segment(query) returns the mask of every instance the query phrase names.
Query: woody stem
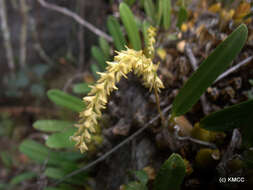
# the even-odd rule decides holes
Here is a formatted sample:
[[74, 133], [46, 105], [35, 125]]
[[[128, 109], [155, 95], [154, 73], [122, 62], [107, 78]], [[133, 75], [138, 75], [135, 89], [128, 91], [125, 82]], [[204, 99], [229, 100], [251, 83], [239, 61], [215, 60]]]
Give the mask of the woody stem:
[[156, 99], [157, 109], [159, 113], [163, 127], [165, 127], [165, 118], [162, 112], [161, 113], [160, 105], [160, 101], [158, 93], [156, 88], [154, 88], [155, 94]]

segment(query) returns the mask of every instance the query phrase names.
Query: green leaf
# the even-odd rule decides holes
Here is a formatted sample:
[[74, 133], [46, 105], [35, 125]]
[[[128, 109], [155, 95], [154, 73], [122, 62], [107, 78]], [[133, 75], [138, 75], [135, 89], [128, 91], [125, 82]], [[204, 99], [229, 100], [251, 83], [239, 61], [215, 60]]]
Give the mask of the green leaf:
[[62, 190], [64, 189], [52, 187], [47, 187], [42, 190]]
[[[28, 86], [30, 81], [29, 80], [28, 76], [25, 70], [23, 69], [24, 70], [20, 70], [17, 74], [16, 78], [14, 80], [15, 83], [14, 84], [15, 87], [18, 88], [24, 88]], [[13, 82], [12, 80], [11, 82]]]
[[56, 89], [52, 89], [48, 91], [47, 94], [50, 100], [54, 102], [55, 104], [60, 106], [65, 107], [73, 111], [80, 112], [85, 109], [85, 105], [82, 100], [78, 98], [68, 94], [60, 90]]
[[76, 131], [78, 129], [74, 128], [70, 128], [64, 131], [59, 133], [55, 133], [48, 137], [48, 139], [46, 141], [46, 145], [51, 148], [57, 148], [55, 149], [62, 148], [70, 148], [74, 147], [75, 143], [72, 141], [71, 141], [69, 137], [73, 135]]
[[253, 100], [249, 100], [239, 104], [231, 106], [222, 110], [212, 113], [207, 116], [200, 121], [200, 127], [201, 127], [208, 130], [215, 131], [224, 131], [231, 130], [235, 128], [244, 127], [248, 125], [249, 123], [253, 122], [252, 112], [253, 108]]
[[253, 151], [251, 150], [245, 150], [243, 153], [243, 159], [247, 168], [253, 169]]
[[57, 168], [53, 168], [49, 167], [51, 168], [47, 168], [45, 172], [45, 175], [48, 177], [55, 179], [60, 179], [64, 177], [66, 173], [65, 171], [64, 173], [64, 171]]
[[178, 16], [177, 25], [176, 26], [180, 29], [182, 24], [186, 21], [187, 21], [188, 14], [186, 8], [181, 6], [179, 11]]
[[4, 151], [0, 153], [2, 162], [3, 163], [5, 167], [10, 168], [12, 167], [12, 158], [9, 152], [5, 151]]
[[49, 149], [42, 145], [34, 141], [30, 140], [26, 140], [22, 142], [19, 148], [20, 152], [24, 153], [26, 155], [31, 159], [37, 162], [38, 163], [42, 163], [48, 158], [49, 150]]
[[141, 9], [142, 7], [143, 9], [144, 5], [145, 0], [139, 0], [139, 5]]
[[43, 85], [39, 84], [32, 84], [30, 88], [30, 93], [34, 96], [41, 97], [45, 95], [45, 89]]
[[163, 14], [163, 1], [165, 0], [158, 0], [157, 4], [158, 3], [157, 5], [158, 9], [156, 22], [157, 26], [160, 26]]
[[73, 126], [73, 122], [60, 120], [39, 120], [37, 121], [33, 124], [33, 126], [34, 128], [41, 131], [46, 132], [54, 132], [63, 131], [63, 130], [72, 126]]
[[130, 6], [131, 6], [137, 1], [135, 0], [124, 0], [124, 2]]
[[54, 187], [48, 187], [45, 189], [43, 190], [76, 190], [75, 186], [74, 188], [73, 185], [67, 184], [60, 184], [57, 188], [57, 189]]
[[131, 182], [126, 185], [126, 190], [147, 190], [147, 186], [141, 183], [137, 182]]
[[96, 73], [101, 71], [100, 70], [99, 67], [95, 64], [91, 64], [91, 71], [95, 78], [98, 79], [99, 77], [100, 76]]
[[208, 130], [215, 131], [226, 131], [231, 130], [235, 128], [241, 128], [242, 130], [243, 140], [244, 145], [248, 146], [253, 145], [253, 132], [251, 124], [253, 123], [252, 111], [253, 109], [253, 100], [249, 100], [249, 101], [244, 102], [224, 109], [213, 113], [207, 116], [203, 119], [200, 122], [200, 127], [201, 127]]
[[102, 37], [100, 37], [99, 40], [99, 45], [103, 52], [105, 59], [106, 60], [108, 60], [110, 56], [110, 47], [107, 41]]
[[144, 9], [148, 17], [150, 17], [153, 22], [154, 23], [155, 23], [156, 17], [155, 12], [155, 8], [154, 4], [152, 0], [145, 0], [144, 3]]
[[73, 185], [63, 184], [62, 184], [58, 187], [47, 187], [42, 190], [74, 190], [74, 189]]
[[41, 79], [43, 79], [43, 76], [49, 71], [50, 67], [49, 65], [45, 64], [37, 64], [35, 65], [31, 68], [33, 73], [35, 74], [35, 76]]
[[253, 99], [253, 93], [250, 91], [248, 91], [247, 96], [248, 94], [248, 99]]
[[249, 79], [249, 83], [253, 86], [253, 79]]
[[[247, 148], [249, 148], [253, 146], [253, 129], [251, 125], [253, 120], [252, 118], [252, 114], [250, 119], [250, 116], [247, 121], [248, 121], [248, 123], [241, 127], [239, 128], [242, 128], [242, 145]], [[252, 109], [251, 110], [252, 112]]]
[[121, 3], [119, 8], [120, 14], [121, 19], [125, 27], [126, 31], [128, 35], [129, 40], [133, 48], [133, 49], [138, 50], [142, 49], [141, 48], [141, 42], [139, 33], [137, 25], [133, 14], [129, 7], [125, 3]]
[[214, 80], [222, 73], [223, 73], [230, 64], [234, 58], [238, 55], [246, 41], [247, 37], [247, 28], [245, 24], [242, 24], [234, 31], [220, 44], [218, 46], [211, 54], [199, 67], [193, 74], [180, 91], [173, 102], [172, 113], [173, 117], [182, 115], [189, 111], [194, 104], [198, 101], [200, 97], [205, 91], [207, 87], [211, 85]]
[[91, 51], [92, 57], [96, 60], [99, 65], [101, 69], [102, 70], [104, 71], [106, 67], [107, 66], [105, 57], [103, 53], [100, 48], [96, 47], [97, 46], [92, 46]]
[[142, 184], [146, 185], [148, 181], [148, 176], [146, 172], [142, 170], [138, 170], [140, 171], [136, 171], [134, 172], [136, 177]]
[[107, 20], [107, 27], [111, 36], [112, 36], [114, 43], [115, 46], [118, 51], [125, 49], [126, 41], [126, 40], [120, 28], [120, 25], [116, 18], [112, 17], [114, 16], [109, 16]]
[[185, 175], [186, 171], [185, 165], [183, 160], [179, 154], [173, 153], [164, 164], [163, 164], [158, 173], [154, 183], [154, 190], [166, 190], [171, 189], [176, 190], [180, 190], [180, 187]]
[[0, 190], [9, 190], [9, 187], [11, 189], [10, 185], [8, 184], [7, 184], [0, 182]]
[[[50, 178], [54, 179], [58, 179], [57, 180], [64, 178], [63, 177], [74, 170], [69, 170], [69, 171], [58, 168], [48, 167], [45, 171], [44, 175]], [[83, 185], [85, 182], [85, 177], [82, 172], [82, 174], [77, 175], [73, 177], [66, 179], [66, 182], [78, 185]]]
[[91, 88], [90, 89], [89, 84], [85, 83], [77, 83], [79, 84], [75, 84], [73, 88], [74, 93], [81, 94], [86, 94], [90, 92]]
[[163, 10], [163, 26], [165, 30], [168, 30], [170, 26], [171, 22], [171, 0], [163, 0], [162, 6]]
[[20, 152], [21, 152], [37, 163], [42, 164], [47, 160], [48, 164], [55, 165], [59, 165], [63, 167], [73, 167], [74, 164], [71, 162], [73, 162], [83, 157], [85, 157], [79, 153], [75, 152], [56, 152], [52, 151], [48, 148], [43, 145], [32, 140], [24, 140], [21, 144], [19, 148]]
[[56, 155], [56, 153], [58, 157], [59, 156], [63, 159], [70, 162], [75, 162], [80, 159], [84, 158], [84, 155], [86, 154], [81, 154], [79, 151], [73, 152], [72, 151], [68, 152], [66, 151], [62, 152], [56, 151], [58, 152], [52, 152], [51, 154], [53, 159]]
[[28, 180], [36, 177], [36, 173], [32, 172], [25, 172], [23, 173], [18, 175], [11, 179], [10, 184], [12, 185], [16, 185], [26, 180]]

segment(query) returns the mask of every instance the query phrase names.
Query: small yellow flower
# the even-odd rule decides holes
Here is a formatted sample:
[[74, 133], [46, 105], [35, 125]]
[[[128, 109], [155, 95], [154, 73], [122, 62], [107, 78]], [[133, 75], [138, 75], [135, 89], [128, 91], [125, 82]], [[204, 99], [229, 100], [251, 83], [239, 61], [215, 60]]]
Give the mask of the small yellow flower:
[[82, 98], [86, 105], [86, 109], [80, 113], [80, 117], [79, 124], [74, 125], [79, 128], [72, 138], [76, 143], [76, 147], [78, 147], [82, 153], [88, 150], [88, 146], [92, 139], [91, 134], [96, 133], [95, 127], [99, 121], [97, 121], [102, 115], [101, 110], [106, 108], [105, 106], [107, 103], [107, 98], [113, 90], [117, 90], [116, 84], [123, 77], [127, 78], [127, 74], [132, 71], [138, 76], [142, 77], [143, 85], [151, 90], [155, 88], [159, 92], [161, 88], [164, 88], [162, 81], [159, 78], [156, 73], [159, 65], [153, 64], [151, 59], [154, 53], [154, 47], [156, 31], [152, 26], [148, 31], [149, 39], [148, 53], [147, 57], [142, 51], [136, 51], [132, 49], [127, 48], [120, 52], [116, 52], [117, 54], [114, 58], [114, 62], [107, 62], [106, 72], [102, 73], [98, 73], [100, 76], [100, 78], [95, 85], [90, 86], [91, 90], [87, 97]]
[[88, 149], [87, 145], [83, 142], [83, 144], [82, 142], [80, 146], [79, 146], [81, 153], [83, 153], [87, 151]]

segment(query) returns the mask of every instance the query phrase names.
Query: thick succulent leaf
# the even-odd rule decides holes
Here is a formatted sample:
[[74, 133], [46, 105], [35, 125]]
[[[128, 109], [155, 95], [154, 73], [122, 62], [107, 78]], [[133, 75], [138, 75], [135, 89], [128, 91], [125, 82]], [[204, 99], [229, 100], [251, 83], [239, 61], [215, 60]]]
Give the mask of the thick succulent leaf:
[[109, 32], [113, 39], [114, 44], [117, 50], [119, 51], [125, 49], [126, 41], [126, 40], [120, 28], [120, 25], [116, 18], [112, 17], [114, 16], [109, 16], [107, 20], [107, 27]]
[[125, 190], [147, 190], [147, 186], [141, 183], [134, 181], [135, 182], [131, 182], [126, 185]]
[[47, 187], [42, 190], [63, 190], [65, 189], [53, 187]]
[[22, 142], [19, 148], [20, 152], [21, 152], [37, 163], [42, 164], [47, 160], [48, 160], [48, 164], [55, 165], [59, 165], [63, 167], [69, 167], [73, 165], [72, 162], [84, 157], [80, 153], [74, 152], [55, 152], [51, 150], [43, 145], [32, 140], [26, 140]]
[[73, 141], [71, 141], [69, 137], [73, 135], [76, 131], [76, 128], [70, 128], [62, 132], [52, 134], [51, 137], [50, 135], [46, 141], [46, 145], [51, 148], [57, 148], [55, 149], [64, 148], [73, 148], [75, 144]]
[[89, 84], [85, 83], [77, 83], [79, 84], [75, 84], [73, 88], [73, 92], [75, 92], [77, 94], [86, 94], [90, 92], [91, 88], [90, 89]]
[[244, 102], [224, 109], [220, 111], [215, 112], [207, 116], [200, 121], [200, 127], [201, 127], [208, 130], [215, 131], [227, 131], [231, 130], [235, 128], [241, 128], [243, 137], [243, 144], [248, 147], [252, 146], [253, 144], [253, 129], [252, 125], [253, 121], [253, 100], [249, 100], [249, 101]]
[[231, 106], [222, 110], [212, 113], [204, 118], [200, 121], [200, 127], [201, 127], [208, 130], [215, 131], [226, 131], [231, 130], [235, 128], [245, 127], [253, 123], [253, 111], [252, 113], [253, 107], [253, 100], [250, 100], [233, 106]]
[[144, 3], [144, 9], [147, 15], [147, 16], [151, 18], [154, 24], [156, 18], [155, 11], [155, 6], [152, 0], [145, 0]]
[[163, 26], [165, 30], [168, 30], [170, 26], [171, 22], [171, 0], [163, 0], [162, 6], [163, 10]]
[[37, 176], [36, 173], [32, 172], [25, 172], [23, 173], [22, 173], [12, 178], [12, 180], [10, 182], [11, 185], [16, 185], [26, 180], [28, 180], [36, 177]]
[[157, 3], [157, 11], [158, 9], [156, 19], [156, 25], [159, 26], [160, 26], [163, 14], [163, 1], [165, 0], [158, 0]]
[[131, 6], [137, 1], [135, 0], [124, 0], [124, 2], [130, 6]]
[[80, 112], [85, 109], [85, 105], [82, 100], [78, 98], [68, 94], [60, 90], [56, 89], [52, 89], [48, 91], [47, 94], [50, 100], [54, 102], [57, 105], [65, 107], [73, 111]]
[[62, 184], [60, 185], [58, 186], [60, 187], [47, 187], [42, 190], [75, 190], [77, 189], [72, 186], [74, 185], [66, 184]]
[[248, 149], [250, 150], [245, 150], [243, 153], [244, 162], [247, 168], [253, 169], [253, 150], [252, 150]]
[[[45, 170], [44, 175], [50, 178], [58, 180], [61, 179], [70, 172], [71, 172], [76, 169], [77, 169], [77, 168], [70, 170], [63, 170], [62, 168], [58, 168], [50, 167]], [[79, 185], [83, 185], [85, 180], [85, 176], [78, 174], [80, 175], [77, 175], [73, 177], [66, 179], [66, 182], [73, 184]]]
[[104, 54], [101, 49], [95, 46], [92, 46], [91, 51], [92, 57], [96, 60], [99, 65], [101, 69], [102, 70], [104, 71], [107, 65], [106, 63], [106, 59], [104, 55]]
[[136, 177], [140, 182], [142, 184], [146, 185], [149, 179], [148, 178], [148, 174], [143, 170], [138, 170], [140, 171], [136, 171], [134, 172]]
[[185, 165], [183, 160], [179, 154], [173, 153], [168, 159], [162, 166], [159, 171], [156, 177], [154, 184], [154, 190], [170, 190], [168, 189], [175, 190], [180, 190], [180, 187], [183, 181], [186, 171]]
[[12, 188], [10, 184], [8, 184], [0, 182], [0, 188], [1, 190], [5, 190], [6, 189], [7, 190]]
[[101, 49], [102, 50], [106, 60], [108, 60], [110, 56], [110, 47], [107, 41], [102, 37], [100, 37], [99, 40], [99, 45]]
[[199, 67], [193, 74], [180, 91], [173, 102], [172, 113], [173, 116], [179, 116], [184, 114], [191, 109], [192, 106], [198, 101], [200, 97], [205, 91], [207, 87], [211, 85], [214, 80], [222, 73], [223, 73], [230, 64], [234, 58], [238, 55], [246, 41], [248, 32], [245, 24], [241, 24], [238, 28], [233, 31], [211, 54]]
[[46, 132], [57, 132], [62, 131], [67, 128], [71, 127], [73, 124], [73, 122], [60, 120], [39, 120], [37, 121], [33, 124], [33, 126], [34, 128], [41, 131]]
[[253, 87], [253, 79], [250, 79], [249, 82]]
[[95, 64], [91, 64], [90, 68], [91, 66], [91, 71], [94, 77], [97, 79], [99, 78], [99, 76], [97, 72], [101, 72], [101, 71], [97, 65]]
[[121, 3], [119, 8], [120, 14], [120, 16], [125, 28], [128, 35], [129, 40], [134, 50], [140, 50], [141, 48], [141, 42], [139, 33], [138, 28], [136, 23], [135, 18], [132, 12], [129, 7], [125, 3]]
[[37, 162], [38, 163], [42, 163], [48, 158], [49, 150], [49, 149], [39, 143], [36, 142], [32, 140], [26, 140], [22, 142], [19, 148], [20, 152], [21, 152], [27, 156], [31, 159]]
[[10, 153], [11, 152], [6, 151], [2, 151], [0, 154], [1, 161], [3, 165], [4, 166], [8, 168], [11, 168], [13, 166], [13, 162], [12, 157]]
[[178, 14], [177, 27], [180, 28], [181, 28], [181, 26], [183, 23], [184, 22], [187, 20], [188, 15], [187, 11], [185, 7], [181, 6]]

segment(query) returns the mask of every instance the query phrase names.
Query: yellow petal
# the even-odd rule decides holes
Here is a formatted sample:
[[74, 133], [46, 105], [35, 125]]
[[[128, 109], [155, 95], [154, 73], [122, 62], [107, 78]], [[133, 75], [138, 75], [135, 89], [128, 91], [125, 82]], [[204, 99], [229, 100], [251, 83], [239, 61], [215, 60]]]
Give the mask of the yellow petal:
[[82, 153], [86, 152], [88, 149], [87, 145], [83, 142], [79, 147], [81, 152]]

